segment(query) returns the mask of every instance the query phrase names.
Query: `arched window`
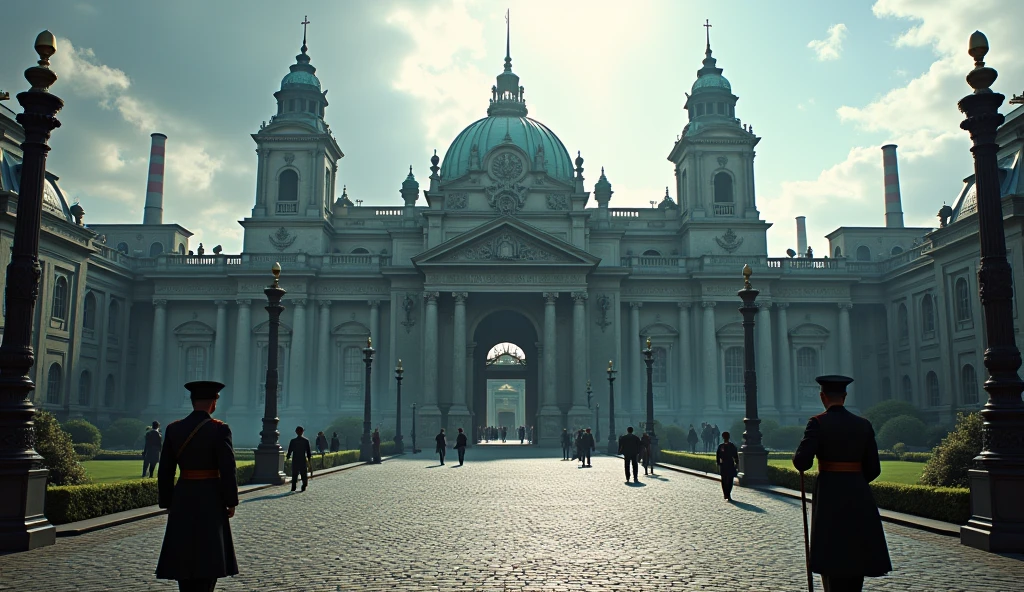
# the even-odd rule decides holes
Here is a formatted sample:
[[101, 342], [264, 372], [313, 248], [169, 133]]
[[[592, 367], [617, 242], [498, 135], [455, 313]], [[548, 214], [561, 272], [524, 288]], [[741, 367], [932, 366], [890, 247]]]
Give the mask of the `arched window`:
[[802, 347], [797, 352], [797, 381], [799, 391], [804, 399], [812, 400], [816, 399], [820, 391], [820, 388], [815, 379], [820, 374], [819, 367], [818, 351], [810, 347]]
[[151, 245], [150, 252], [150, 257], [157, 257], [163, 254], [164, 250], [163, 245], [159, 242], [155, 242]]
[[653, 347], [652, 352], [653, 361], [652, 368], [652, 382], [655, 384], [665, 384], [667, 381], [667, 354], [665, 348], [661, 347]]
[[186, 351], [186, 382], [198, 381], [206, 379], [207, 360], [207, 349], [203, 346], [191, 346]]
[[116, 404], [116, 382], [113, 375], [109, 374], [106, 379], [105, 383], [104, 398], [104, 406], [109, 407], [114, 407]]
[[122, 241], [118, 243], [116, 249], [120, 252], [126, 255], [130, 254], [129, 253], [129, 248], [127, 243]]
[[891, 390], [891, 385], [889, 377], [886, 376], [881, 379], [881, 401], [890, 400], [892, 395]]
[[972, 320], [972, 315], [971, 298], [967, 279], [962, 277], [956, 280], [955, 285], [956, 311], [956, 320], [959, 322], [967, 322]]
[[82, 406], [86, 406], [90, 405], [91, 399], [91, 374], [88, 370], [81, 372], [78, 387], [78, 404]]
[[922, 329], [925, 334], [935, 333], [935, 323], [934, 304], [932, 296], [930, 294], [926, 294], [922, 299], [921, 307], [922, 321]]
[[351, 254], [370, 254], [370, 252], [365, 248], [359, 247], [361, 248], [356, 248], [351, 251]]
[[842, 251], [840, 246], [836, 246], [834, 252], [834, 258], [838, 258], [842, 256]]
[[897, 324], [898, 336], [901, 342], [906, 342], [909, 338], [909, 330], [908, 311], [905, 304], [901, 303], [898, 308], [897, 315]]
[[96, 299], [95, 296], [91, 291], [86, 296], [84, 304], [83, 319], [83, 328], [89, 330], [95, 330]]
[[186, 255], [186, 248], [184, 244], [183, 243], [179, 243], [178, 248], [178, 254], [181, 255]]
[[891, 250], [890, 252], [891, 256], [895, 256], [900, 254], [904, 251], [903, 250], [900, 246], [894, 246]]
[[68, 290], [68, 282], [66, 278], [62, 276], [58, 276], [55, 282], [52, 300], [52, 309], [51, 316], [56, 319], [62, 320], [66, 320], [67, 316]]
[[909, 402], [913, 402], [913, 389], [912, 382], [909, 376], [904, 375], [902, 379], [901, 385], [902, 389], [902, 397], [904, 401]]
[[659, 251], [652, 249], [650, 249], [643, 252], [642, 256], [647, 257], [661, 257], [661, 253]]
[[856, 261], [871, 261], [871, 256], [870, 249], [866, 246], [862, 246], [857, 247], [856, 256]]
[[966, 405], [973, 405], [978, 403], [978, 395], [979, 395], [977, 374], [972, 364], [966, 364], [961, 371], [961, 390], [963, 394], [963, 403]]
[[733, 203], [733, 182], [732, 178], [728, 173], [720, 172], [714, 176], [714, 199], [715, 203]]
[[278, 201], [297, 201], [298, 195], [298, 174], [294, 171], [289, 169], [282, 172], [279, 177]]
[[941, 405], [941, 400], [939, 382], [938, 378], [935, 372], [931, 371], [926, 376], [926, 385], [928, 396], [928, 405], [934, 407]]
[[343, 398], [351, 400], [357, 400], [363, 396], [363, 384], [365, 369], [362, 359], [362, 352], [360, 348], [355, 346], [349, 346], [344, 349], [343, 356]]
[[696, 106], [696, 116], [700, 116], [704, 115], [705, 111], [705, 107], [703, 103], [698, 103]]
[[120, 327], [120, 314], [119, 305], [116, 300], [111, 300], [108, 310], [107, 327], [108, 335], [109, 336], [117, 337]]
[[49, 404], [61, 404], [62, 380], [62, 369], [59, 363], [52, 363], [48, 370], [47, 379], [46, 402]]
[[744, 359], [743, 349], [740, 347], [729, 347], [725, 352], [725, 388], [728, 405], [743, 405], [745, 402], [745, 397], [743, 381], [744, 370], [743, 367]]

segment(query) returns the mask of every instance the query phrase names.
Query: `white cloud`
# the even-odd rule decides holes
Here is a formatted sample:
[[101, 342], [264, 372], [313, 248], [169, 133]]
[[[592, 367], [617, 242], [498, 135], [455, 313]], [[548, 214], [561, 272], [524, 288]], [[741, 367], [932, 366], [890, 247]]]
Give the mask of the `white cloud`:
[[98, 63], [94, 52], [90, 48], [77, 49], [69, 39], [57, 38], [57, 51], [52, 58], [53, 70], [60, 73], [59, 80], [61, 85], [67, 85], [69, 90], [86, 98], [97, 98], [104, 102], [127, 90], [131, 84], [129, 77], [121, 70]]
[[169, 184], [169, 189], [180, 195], [185, 195], [197, 191], [204, 191], [209, 189], [213, 181], [214, 176], [223, 166], [224, 162], [222, 158], [210, 155], [204, 147], [186, 142], [181, 142], [169, 147], [166, 153], [165, 181]]
[[842, 42], [846, 35], [847, 29], [846, 25], [842, 23], [838, 23], [829, 27], [827, 38], [822, 40], [812, 40], [807, 45], [810, 49], [814, 50], [819, 61], [827, 61], [839, 59], [842, 49]]

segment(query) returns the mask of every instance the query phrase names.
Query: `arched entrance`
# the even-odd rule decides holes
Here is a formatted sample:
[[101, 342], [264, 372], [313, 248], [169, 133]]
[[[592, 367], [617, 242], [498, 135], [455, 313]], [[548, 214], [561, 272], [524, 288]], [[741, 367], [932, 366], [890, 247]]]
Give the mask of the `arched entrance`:
[[[514, 417], [515, 425], [508, 425], [510, 440], [517, 425], [535, 426], [538, 407], [538, 380], [537, 347], [538, 337], [532, 322], [521, 313], [509, 310], [492, 312], [480, 322], [473, 335], [476, 347], [473, 359], [473, 391], [474, 435], [478, 428], [489, 425], [501, 425], [502, 420], [508, 421]], [[512, 363], [510, 359], [488, 364], [488, 355], [495, 346], [502, 343], [512, 343], [520, 348], [524, 358], [523, 363]], [[525, 404], [519, 405], [518, 397], [522, 397]]]

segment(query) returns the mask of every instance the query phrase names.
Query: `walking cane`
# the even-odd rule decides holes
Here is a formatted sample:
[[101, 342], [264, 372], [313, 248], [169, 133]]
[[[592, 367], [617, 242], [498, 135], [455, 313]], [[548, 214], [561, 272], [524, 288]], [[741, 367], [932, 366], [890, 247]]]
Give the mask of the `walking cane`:
[[805, 553], [805, 569], [807, 576], [808, 592], [814, 592], [813, 577], [810, 566], [809, 541], [807, 513], [807, 499], [805, 491], [805, 485], [804, 472], [800, 471], [800, 490], [802, 505], [803, 527], [803, 534]]

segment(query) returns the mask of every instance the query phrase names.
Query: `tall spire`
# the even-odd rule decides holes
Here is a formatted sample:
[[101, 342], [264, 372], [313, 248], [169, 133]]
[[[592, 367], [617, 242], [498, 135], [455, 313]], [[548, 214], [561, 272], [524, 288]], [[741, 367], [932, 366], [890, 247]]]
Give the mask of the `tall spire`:
[[706, 19], [705, 25], [703, 25], [706, 29], [706, 53], [710, 53], [711, 49], [710, 48], [710, 29], [713, 25], [710, 25], [709, 19]]
[[512, 71], [510, 49], [510, 12], [506, 12], [506, 53], [503, 72], [496, 77], [496, 84], [492, 88], [492, 95], [487, 112], [488, 116], [507, 115], [505, 116], [525, 117], [528, 113], [523, 96], [524, 88], [519, 85], [519, 77]]
[[507, 33], [506, 34], [506, 49], [505, 64], [504, 68], [506, 72], [511, 72], [510, 42], [510, 11], [511, 10], [507, 9], [506, 16]]
[[721, 75], [722, 69], [716, 67], [717, 60], [712, 55], [712, 51], [710, 47], [710, 29], [712, 26], [707, 18], [704, 26], [706, 29], [706, 43], [705, 58], [702, 63], [703, 67], [702, 69], [698, 71], [698, 77], [707, 73]]
[[306, 53], [307, 49], [306, 35], [307, 31], [307, 25], [311, 23], [308, 20], [308, 15], [304, 15], [304, 20], [299, 24], [303, 24], [303, 40], [301, 48], [301, 53]]

